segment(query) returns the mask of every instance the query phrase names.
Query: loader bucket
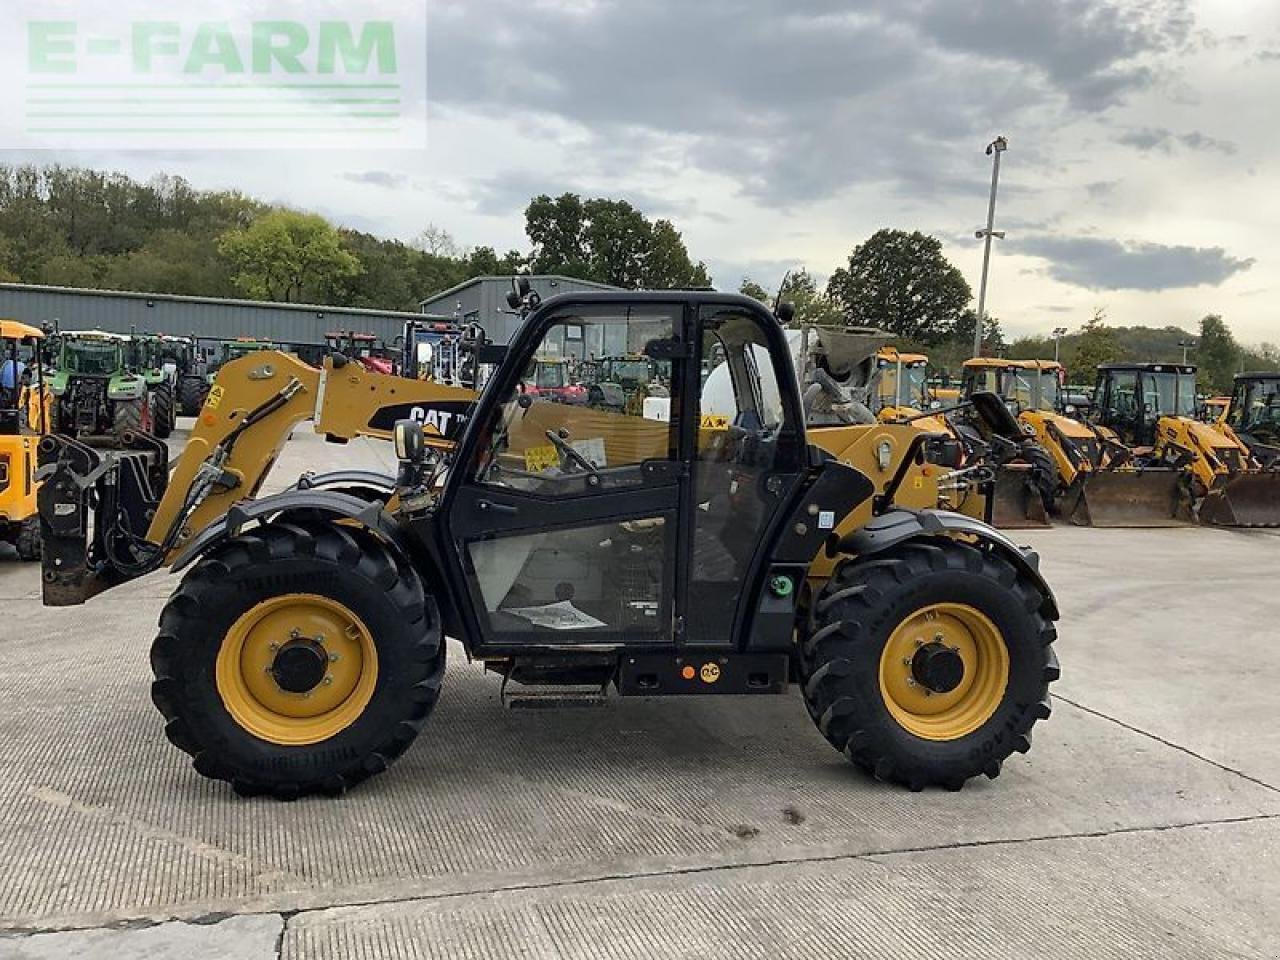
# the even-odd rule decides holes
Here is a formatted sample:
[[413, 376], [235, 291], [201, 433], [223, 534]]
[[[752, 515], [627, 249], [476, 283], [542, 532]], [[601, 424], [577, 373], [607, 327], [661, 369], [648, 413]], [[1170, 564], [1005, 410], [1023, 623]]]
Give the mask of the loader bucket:
[[1198, 514], [1201, 524], [1236, 527], [1280, 527], [1280, 471], [1238, 473], [1222, 477], [1200, 504]]
[[1018, 529], [1051, 527], [1041, 496], [1030, 483], [1030, 466], [1022, 464], [1006, 464], [997, 469], [991, 495], [991, 524], [1000, 529]]
[[1104, 527], [1154, 527], [1181, 526], [1190, 521], [1183, 503], [1181, 472], [1174, 470], [1146, 470], [1142, 471], [1098, 471], [1078, 483], [1069, 498], [1064, 511], [1073, 525]]

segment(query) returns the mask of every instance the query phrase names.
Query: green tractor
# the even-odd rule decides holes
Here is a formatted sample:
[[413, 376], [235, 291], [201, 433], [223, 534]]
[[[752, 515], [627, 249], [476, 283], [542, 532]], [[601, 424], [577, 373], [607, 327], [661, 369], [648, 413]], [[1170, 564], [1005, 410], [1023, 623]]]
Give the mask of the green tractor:
[[66, 332], [56, 335], [50, 354], [53, 372], [46, 381], [53, 396], [52, 423], [55, 432], [75, 437], [122, 437], [126, 434], [151, 433], [153, 428], [149, 386], [146, 378], [130, 368], [131, 345], [129, 337], [98, 331]]
[[153, 434], [160, 439], [168, 438], [176, 425], [178, 374], [184, 355], [190, 355], [190, 341], [157, 334], [135, 334], [129, 336], [126, 365], [144, 378], [147, 387]]

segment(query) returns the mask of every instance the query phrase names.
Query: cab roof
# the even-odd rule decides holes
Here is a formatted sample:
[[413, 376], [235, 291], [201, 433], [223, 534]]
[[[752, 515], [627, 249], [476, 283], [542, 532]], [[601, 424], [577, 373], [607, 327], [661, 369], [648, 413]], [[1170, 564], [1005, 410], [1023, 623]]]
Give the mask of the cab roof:
[[1050, 371], [1062, 369], [1062, 365], [1058, 361], [1042, 360], [1014, 360], [1002, 358], [971, 358], [963, 363], [966, 368], [981, 368], [1016, 369]]
[[1135, 362], [1113, 362], [1098, 365], [1098, 371], [1133, 371], [1159, 373], [1172, 373], [1195, 374], [1197, 370], [1196, 365], [1172, 363]]
[[1280, 380], [1280, 371], [1254, 371], [1236, 374], [1234, 378], [1236, 382], [1256, 380]]
[[0, 318], [0, 339], [16, 339], [20, 340], [29, 338], [44, 339], [44, 334], [41, 330], [11, 319]]
[[927, 355], [918, 353], [910, 353], [900, 352], [896, 347], [890, 346], [881, 347], [876, 356], [881, 359], [885, 359], [906, 364], [923, 363], [927, 363], [929, 359]]

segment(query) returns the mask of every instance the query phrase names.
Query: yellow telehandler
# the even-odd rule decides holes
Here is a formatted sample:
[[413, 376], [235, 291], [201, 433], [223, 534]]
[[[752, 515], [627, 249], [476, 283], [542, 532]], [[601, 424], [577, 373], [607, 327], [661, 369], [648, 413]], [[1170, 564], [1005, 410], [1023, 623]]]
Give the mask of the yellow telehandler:
[[[469, 391], [372, 372], [334, 355], [318, 370], [280, 352], [261, 352], [222, 367], [171, 478], [163, 445], [139, 435], [129, 451], [100, 451], [63, 435], [41, 441], [45, 602], [67, 605], [166, 565], [185, 574], [161, 616], [152, 652], [153, 695], [170, 741], [193, 758], [196, 770], [241, 792], [287, 798], [340, 792], [390, 765], [422, 731], [444, 681], [445, 636], [502, 679], [504, 700], [539, 694], [657, 696], [783, 693], [794, 679], [821, 734], [860, 769], [913, 789], [934, 785], [957, 789], [975, 775], [997, 776], [1009, 755], [1029, 749], [1031, 727], [1049, 714], [1048, 684], [1060, 673], [1052, 646], [1057, 607], [1033, 554], [973, 517], [898, 506], [899, 488], [929, 460], [929, 437], [921, 432], [890, 452], [884, 488], [816, 443], [822, 435], [806, 428], [799, 384], [782, 324], [756, 300], [711, 292], [600, 292], [562, 295], [533, 307], [525, 286], [527, 316], [508, 347], [477, 346], [491, 372], [477, 401]], [[670, 366], [671, 395], [666, 420], [595, 409], [527, 390], [537, 357], [568, 344], [602, 344]], [[330, 441], [370, 435], [394, 440], [398, 475], [317, 475], [283, 494], [255, 496], [294, 426], [307, 419]], [[705, 411], [703, 381], [723, 365], [735, 400], [729, 412]], [[869, 505], [866, 521], [849, 530], [847, 519]], [[857, 425], [831, 431], [843, 443]]]

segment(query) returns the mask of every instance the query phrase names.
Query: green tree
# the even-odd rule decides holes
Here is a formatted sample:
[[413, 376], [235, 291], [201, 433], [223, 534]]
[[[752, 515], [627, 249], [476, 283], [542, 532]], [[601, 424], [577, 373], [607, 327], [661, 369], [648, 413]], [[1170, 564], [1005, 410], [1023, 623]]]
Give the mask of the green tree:
[[[1007, 347], [999, 319], [988, 314], [984, 317], [981, 350], [982, 356], [997, 357], [1006, 355]], [[947, 339], [954, 342], [972, 354], [972, 346], [977, 313], [973, 310], [966, 310], [961, 315]]]
[[249, 296], [277, 301], [298, 302], [309, 296], [318, 299], [320, 294], [361, 271], [360, 260], [343, 247], [340, 233], [321, 216], [282, 209], [264, 214], [247, 227], [226, 232], [218, 239], [218, 250], [232, 266], [236, 286]]
[[647, 251], [644, 252], [640, 287], [647, 289], [684, 289], [710, 287], [710, 279], [704, 263], [693, 263], [680, 233], [670, 221], [661, 218], [652, 225]]
[[766, 289], [757, 282], [748, 277], [744, 277], [740, 286], [739, 291], [743, 295], [751, 297], [767, 305], [772, 305], [774, 298]]
[[783, 284], [779, 300], [791, 303], [795, 309], [796, 320], [802, 323], [823, 326], [840, 325], [844, 319], [839, 306], [831, 301], [824, 291], [820, 290], [808, 271], [802, 268], [789, 274]]
[[1199, 338], [1195, 352], [1198, 369], [1198, 382], [1206, 391], [1221, 394], [1230, 393], [1233, 385], [1234, 375], [1238, 371], [1244, 353], [1220, 315], [1207, 315], [1201, 321]]
[[936, 238], [917, 232], [882, 229], [854, 249], [846, 266], [835, 271], [827, 285], [827, 295], [851, 324], [879, 326], [899, 336], [927, 343], [937, 343], [954, 332], [972, 298], [970, 287], [959, 270], [946, 259]]
[[543, 274], [554, 273], [586, 279], [591, 273], [585, 242], [586, 214], [581, 198], [575, 194], [567, 193], [554, 200], [547, 195], [539, 195], [532, 200], [526, 210], [526, 233], [533, 246], [531, 265], [533, 272]]
[[1075, 339], [1068, 366], [1072, 378], [1078, 382], [1093, 383], [1098, 365], [1122, 359], [1122, 352], [1114, 329], [1105, 323], [1105, 312], [1099, 308], [1082, 327]]
[[526, 210], [526, 231], [534, 249], [529, 263], [535, 273], [556, 273], [628, 288], [666, 289], [710, 286], [710, 280], [704, 264], [692, 262], [679, 231], [667, 219], [653, 223], [627, 201], [598, 198], [584, 201], [576, 194], [566, 194], [554, 199], [544, 194], [533, 199]]

